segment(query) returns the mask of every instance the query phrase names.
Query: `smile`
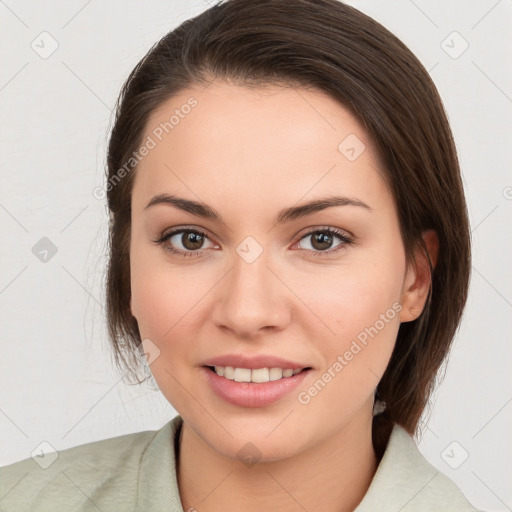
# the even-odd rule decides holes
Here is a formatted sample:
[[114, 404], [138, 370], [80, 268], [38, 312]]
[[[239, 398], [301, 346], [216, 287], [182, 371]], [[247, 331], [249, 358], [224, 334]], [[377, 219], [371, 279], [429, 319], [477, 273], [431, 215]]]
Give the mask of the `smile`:
[[202, 366], [200, 370], [205, 379], [208, 386], [214, 393], [224, 401], [236, 406], [249, 408], [264, 407], [279, 401], [292, 393], [312, 372], [312, 368], [283, 369], [275, 367], [251, 369], [216, 365], [217, 366]]
[[270, 368], [261, 368], [253, 369], [225, 366], [209, 366], [210, 369], [220, 376], [226, 379], [238, 382], [245, 382], [262, 383], [279, 380], [283, 378], [289, 378], [308, 368], [284, 369], [276, 367]]

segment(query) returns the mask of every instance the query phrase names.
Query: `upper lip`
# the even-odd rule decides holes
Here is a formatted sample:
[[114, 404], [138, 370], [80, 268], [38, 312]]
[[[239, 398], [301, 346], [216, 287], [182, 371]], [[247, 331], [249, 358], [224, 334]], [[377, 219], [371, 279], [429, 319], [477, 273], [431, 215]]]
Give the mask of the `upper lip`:
[[234, 354], [228, 354], [209, 359], [202, 363], [205, 366], [225, 366], [251, 369], [266, 368], [299, 369], [310, 368], [311, 366], [297, 362], [274, 356], [262, 354], [260, 355], [250, 356]]

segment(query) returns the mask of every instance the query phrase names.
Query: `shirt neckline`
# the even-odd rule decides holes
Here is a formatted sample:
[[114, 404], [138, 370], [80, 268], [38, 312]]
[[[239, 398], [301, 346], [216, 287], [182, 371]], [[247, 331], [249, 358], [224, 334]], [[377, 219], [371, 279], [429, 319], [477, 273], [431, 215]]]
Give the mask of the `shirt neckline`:
[[[451, 494], [462, 503], [467, 503], [460, 490], [446, 477], [423, 457], [411, 435], [401, 425], [395, 424], [391, 432], [383, 455], [368, 489], [354, 512], [396, 512], [396, 510], [408, 510], [407, 506], [416, 499], [422, 499], [422, 492], [429, 493], [438, 486]], [[182, 417], [178, 415], [163, 426], [155, 435], [142, 454], [139, 470], [137, 502], [137, 509], [152, 512], [171, 510], [175, 512], [183, 512], [178, 484], [177, 464], [179, 456], [179, 438], [183, 421]], [[472, 507], [465, 510], [477, 510]]]

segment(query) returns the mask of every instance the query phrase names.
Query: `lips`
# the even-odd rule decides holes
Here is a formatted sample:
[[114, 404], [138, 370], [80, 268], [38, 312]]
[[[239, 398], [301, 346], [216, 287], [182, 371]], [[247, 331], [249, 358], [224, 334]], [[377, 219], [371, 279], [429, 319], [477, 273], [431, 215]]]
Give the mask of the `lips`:
[[[291, 393], [311, 375], [313, 368], [308, 363], [267, 354], [252, 355], [232, 354], [227, 354], [203, 361], [200, 372], [210, 388], [215, 394], [226, 402], [241, 407], [264, 407], [280, 400]], [[253, 373], [263, 368], [268, 369], [270, 378], [270, 371], [274, 374], [280, 369], [285, 370], [290, 374], [285, 376], [285, 372], [281, 372], [280, 378], [271, 380], [258, 382], [252, 381]], [[233, 372], [233, 380], [222, 375], [226, 371]], [[242, 381], [236, 380], [236, 373], [244, 375]], [[247, 373], [251, 374], [250, 382], [246, 381]], [[215, 367], [222, 372], [217, 374]]]
[[264, 355], [266, 354], [252, 356], [237, 354], [230, 354], [216, 357], [207, 360], [202, 363], [202, 366], [211, 367], [217, 366], [253, 369], [265, 368], [298, 369], [313, 368], [307, 363], [299, 362], [271, 355]]
[[234, 380], [230, 380], [218, 375], [215, 371], [211, 371], [208, 366], [199, 368], [201, 377], [215, 394], [225, 402], [239, 407], [254, 408], [265, 407], [277, 402], [292, 394], [295, 389], [311, 376], [311, 370], [304, 370], [294, 375], [276, 380], [262, 383], [244, 382], [238, 382]]

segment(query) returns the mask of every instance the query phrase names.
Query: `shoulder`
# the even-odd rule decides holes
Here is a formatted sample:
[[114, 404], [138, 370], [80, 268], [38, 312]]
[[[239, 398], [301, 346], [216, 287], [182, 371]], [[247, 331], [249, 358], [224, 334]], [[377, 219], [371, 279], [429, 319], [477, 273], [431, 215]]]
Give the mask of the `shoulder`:
[[414, 440], [405, 429], [398, 425], [394, 425], [386, 449], [369, 488], [365, 496], [355, 512], [366, 512], [370, 510], [412, 512], [481, 512], [470, 503], [457, 485], [443, 473], [428, 462], [418, 448]]
[[156, 438], [170, 439], [172, 420], [159, 430], [134, 433], [89, 443], [55, 452], [29, 458], [0, 468], [0, 512], [14, 511], [19, 512], [27, 511], [90, 510], [96, 509], [97, 505], [102, 510], [129, 510], [136, 501], [137, 485], [140, 467], [146, 452], [155, 442]]

